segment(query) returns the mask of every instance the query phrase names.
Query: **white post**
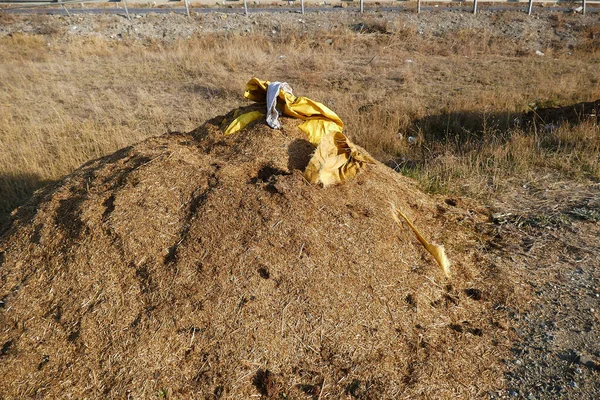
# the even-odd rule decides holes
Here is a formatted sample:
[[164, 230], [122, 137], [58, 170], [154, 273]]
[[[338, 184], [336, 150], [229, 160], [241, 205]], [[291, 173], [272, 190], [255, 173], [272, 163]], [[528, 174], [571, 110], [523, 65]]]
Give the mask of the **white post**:
[[417, 0], [417, 13], [420, 13], [421, 11], [421, 0]]
[[473, 9], [473, 14], [476, 14], [477, 12], [477, 0], [474, 0]]
[[363, 13], [364, 9], [364, 7], [363, 0], [360, 0], [360, 13]]
[[127, 3], [126, 5], [126, 0], [122, 0], [126, 13], [127, 17], [130, 20], [131, 19], [129, 14], [128, 12]]
[[247, 0], [244, 0], [244, 6], [245, 16], [249, 16], [248, 15]]
[[185, 5], [186, 9], [186, 13], [188, 17], [190, 16], [189, 5], [188, 0], [184, 0]]
[[533, 0], [529, 0], [528, 9], [528, 15], [531, 15], [532, 14]]
[[586, 0], [582, 0], [582, 15], [585, 15], [586, 11]]
[[305, 0], [301, 0], [301, 14], [305, 14], [304, 1]]
[[59, 0], [60, 3], [62, 7], [66, 12], [69, 17], [71, 17], [71, 15], [69, 11], [66, 7], [64, 3], [63, 4], [62, 0]]

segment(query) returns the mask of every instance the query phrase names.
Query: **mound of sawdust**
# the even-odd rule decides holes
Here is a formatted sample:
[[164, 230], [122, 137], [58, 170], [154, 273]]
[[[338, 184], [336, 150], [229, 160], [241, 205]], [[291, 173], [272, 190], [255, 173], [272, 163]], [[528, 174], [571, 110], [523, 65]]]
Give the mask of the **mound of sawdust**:
[[[219, 129], [222, 118], [216, 118], [190, 134], [171, 134], [153, 138], [82, 166], [61, 182], [38, 193], [31, 203], [15, 211], [13, 225], [0, 240], [0, 374], [0, 393], [6, 398], [44, 397], [51, 398], [247, 398], [258, 395], [274, 398], [459, 398], [480, 396], [491, 388], [501, 386], [502, 374], [499, 358], [506, 350], [503, 324], [494, 313], [495, 302], [501, 300], [501, 283], [480, 253], [475, 227], [484, 216], [461, 206], [465, 201], [430, 197], [419, 191], [415, 183], [377, 162], [349, 182], [326, 188], [307, 184], [302, 173], [314, 149], [295, 127], [300, 121], [282, 118], [283, 130], [272, 130], [260, 121], [239, 134], [224, 137]], [[409, 229], [398, 227], [390, 214], [390, 200], [403, 210], [429, 239], [445, 244], [453, 263], [453, 280], [449, 282]]]

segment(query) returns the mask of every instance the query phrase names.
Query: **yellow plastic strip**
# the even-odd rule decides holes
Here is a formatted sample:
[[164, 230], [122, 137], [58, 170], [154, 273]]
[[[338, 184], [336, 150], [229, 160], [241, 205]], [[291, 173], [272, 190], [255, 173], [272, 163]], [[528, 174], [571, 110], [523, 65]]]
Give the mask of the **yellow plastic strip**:
[[425, 248], [435, 259], [438, 264], [442, 269], [447, 278], [451, 278], [450, 266], [450, 262], [445, 253], [444, 245], [436, 245], [428, 242], [421, 234], [404, 213], [403, 213], [395, 207], [393, 203], [390, 203], [392, 207], [392, 216], [396, 223], [400, 226], [401, 222], [397, 215], [402, 217], [410, 227], [414, 233], [417, 238]]
[[250, 123], [258, 119], [265, 117], [265, 114], [259, 111], [252, 111], [238, 116], [231, 122], [227, 128], [224, 133], [225, 136], [235, 133], [243, 129]]

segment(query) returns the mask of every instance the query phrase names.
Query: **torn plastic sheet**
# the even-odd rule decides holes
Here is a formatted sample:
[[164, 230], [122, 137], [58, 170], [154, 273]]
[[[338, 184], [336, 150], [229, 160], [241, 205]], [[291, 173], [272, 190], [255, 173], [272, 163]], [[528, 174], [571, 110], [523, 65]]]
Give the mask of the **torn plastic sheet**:
[[[313, 145], [317, 146], [325, 135], [337, 132], [342, 132], [344, 124], [337, 114], [323, 104], [305, 97], [297, 97], [293, 95], [290, 87], [286, 84], [281, 84], [276, 96], [277, 107], [281, 110], [283, 115], [304, 120], [305, 122], [297, 127], [306, 134], [309, 140]], [[244, 97], [255, 102], [263, 102], [268, 101], [267, 96], [268, 89], [271, 83], [267, 81], [263, 81], [257, 78], [253, 78], [247, 83]], [[272, 91], [275, 91], [276, 85]]]
[[410, 220], [403, 212], [396, 208], [394, 204], [390, 203], [392, 207], [392, 216], [394, 220], [400, 227], [401, 221], [398, 216], [402, 217], [412, 230], [419, 241], [424, 247], [434, 258], [443, 271], [446, 277], [451, 278], [450, 266], [450, 262], [446, 255], [445, 250], [443, 245], [438, 245], [428, 242]]
[[255, 120], [263, 118], [265, 114], [259, 111], [250, 111], [252, 112], [245, 113], [238, 116], [234, 115], [234, 120], [229, 124], [224, 133], [225, 136], [232, 134], [245, 128], [249, 124]]
[[[326, 186], [342, 182], [353, 177], [358, 173], [369, 163], [374, 163], [373, 159], [350, 142], [342, 132], [344, 124], [337, 114], [323, 104], [307, 98], [294, 96], [291, 88], [287, 83], [263, 81], [253, 77], [247, 84], [244, 96], [248, 99], [259, 103], [266, 102], [266, 122], [272, 128], [280, 128], [279, 115], [283, 115], [304, 120], [298, 127], [301, 131], [305, 133], [309, 142], [317, 147], [305, 171], [304, 175], [309, 182]], [[233, 120], [224, 131], [225, 135], [233, 134], [243, 129], [252, 122], [265, 116], [261, 111], [251, 111], [240, 115], [236, 110]], [[226, 123], [224, 119], [222, 129]]]
[[326, 186], [342, 182], [355, 176], [368, 163], [374, 163], [373, 159], [367, 155], [362, 153], [340, 132], [335, 132], [324, 137], [319, 145], [305, 170], [304, 176], [310, 182], [314, 184], [320, 183]]

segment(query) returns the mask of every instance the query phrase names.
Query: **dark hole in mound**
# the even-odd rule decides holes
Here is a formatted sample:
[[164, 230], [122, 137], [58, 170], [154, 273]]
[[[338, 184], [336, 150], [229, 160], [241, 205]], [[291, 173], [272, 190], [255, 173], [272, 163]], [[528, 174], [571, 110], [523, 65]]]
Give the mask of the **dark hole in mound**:
[[102, 220], [106, 222], [107, 219], [114, 210], [115, 208], [115, 204], [114, 206], [115, 197], [113, 193], [111, 196], [106, 199], [103, 203], [103, 205], [105, 208], [105, 210], [102, 216]]
[[474, 300], [478, 301], [482, 300], [482, 291], [478, 289], [472, 288], [467, 288], [469, 289], [465, 289], [465, 293], [467, 296], [468, 297]]
[[47, 355], [43, 355], [41, 362], [38, 364], [37, 369], [38, 371], [42, 369], [43, 368], [45, 364], [49, 362], [49, 356]]
[[275, 179], [274, 177], [284, 175], [290, 175], [290, 173], [272, 166], [270, 165], [264, 165], [258, 172], [256, 176], [250, 179], [249, 183], [254, 184], [261, 182], [266, 183], [273, 183]]
[[258, 272], [261, 278], [265, 279], [269, 279], [270, 277], [270, 273], [268, 269], [264, 267], [262, 267], [258, 269]]
[[255, 179], [254, 183], [259, 182], [257, 181], [265, 182], [269, 182], [273, 176], [282, 175], [289, 175], [289, 173], [280, 169], [273, 167], [269, 165], [266, 165], [260, 169]]
[[256, 184], [260, 182], [265, 183], [264, 189], [269, 192], [274, 194], [279, 193], [278, 189], [275, 187], [276, 181], [276, 177], [279, 176], [291, 175], [291, 173], [285, 171], [277, 168], [270, 165], [264, 165], [258, 172], [254, 178], [250, 179], [249, 183]]
[[0, 252], [0, 267], [4, 264], [5, 258], [5, 254], [4, 252]]
[[457, 324], [450, 324], [449, 327], [453, 330], [460, 333], [461, 332], [463, 332], [463, 327], [461, 325]]
[[355, 398], [360, 396], [361, 390], [361, 382], [362, 381], [354, 379], [346, 388], [346, 394], [348, 394]]
[[445, 203], [448, 205], [455, 207], [457, 206], [457, 201], [455, 199], [449, 198], [445, 200]]
[[413, 295], [412, 294], [408, 294], [405, 298], [406, 303], [407, 303], [412, 306], [414, 306], [416, 303]]
[[472, 334], [476, 336], [482, 336], [483, 334], [483, 330], [479, 328], [469, 328], [467, 331]]
[[318, 396], [320, 392], [320, 387], [316, 385], [308, 384], [299, 384], [298, 387], [301, 391], [308, 395], [313, 396]]
[[3, 344], [1, 349], [0, 352], [0, 356], [3, 356], [7, 354], [10, 350], [12, 346], [13, 342], [12, 340], [9, 340]]
[[296, 139], [289, 145], [288, 150], [288, 169], [291, 171], [295, 169], [299, 170], [304, 171], [310, 160], [316, 148], [307, 140], [303, 139]]
[[265, 370], [259, 369], [256, 374], [253, 380], [253, 384], [261, 395], [271, 398], [276, 395], [276, 385], [274, 380], [273, 375], [268, 369]]

